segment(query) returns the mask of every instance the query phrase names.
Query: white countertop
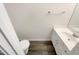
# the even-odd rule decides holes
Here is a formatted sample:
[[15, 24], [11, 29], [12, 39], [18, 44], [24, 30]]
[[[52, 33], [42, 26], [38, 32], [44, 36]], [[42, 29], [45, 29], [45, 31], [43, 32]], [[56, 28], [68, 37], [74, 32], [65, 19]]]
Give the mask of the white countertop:
[[54, 29], [62, 40], [70, 51], [74, 48], [79, 41], [79, 38], [75, 38], [72, 36], [73, 32], [71, 31], [66, 27], [60, 28], [54, 27]]

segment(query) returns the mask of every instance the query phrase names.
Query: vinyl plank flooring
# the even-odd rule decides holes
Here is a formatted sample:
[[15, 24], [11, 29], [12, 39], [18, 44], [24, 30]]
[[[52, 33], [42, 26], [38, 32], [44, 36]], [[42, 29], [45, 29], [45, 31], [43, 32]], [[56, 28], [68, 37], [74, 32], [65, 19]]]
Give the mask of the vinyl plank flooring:
[[28, 55], [56, 55], [56, 54], [55, 50], [51, 41], [31, 41], [30, 44], [31, 44], [29, 48]]

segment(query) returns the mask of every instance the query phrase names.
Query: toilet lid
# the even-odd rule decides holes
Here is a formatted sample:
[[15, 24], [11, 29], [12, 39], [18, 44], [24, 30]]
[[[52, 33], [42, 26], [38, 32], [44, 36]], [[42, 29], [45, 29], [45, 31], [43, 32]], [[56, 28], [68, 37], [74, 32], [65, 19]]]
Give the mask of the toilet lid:
[[23, 50], [28, 49], [30, 45], [30, 42], [27, 40], [21, 40], [20, 43]]

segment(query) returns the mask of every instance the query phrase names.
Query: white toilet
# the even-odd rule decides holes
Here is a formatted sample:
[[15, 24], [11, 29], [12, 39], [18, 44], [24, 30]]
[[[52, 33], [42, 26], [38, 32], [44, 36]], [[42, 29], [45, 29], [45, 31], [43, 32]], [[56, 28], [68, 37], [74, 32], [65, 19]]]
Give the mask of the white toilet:
[[21, 46], [24, 51], [25, 54], [29, 53], [28, 52], [28, 51], [30, 44], [29, 40], [24, 39], [20, 41]]

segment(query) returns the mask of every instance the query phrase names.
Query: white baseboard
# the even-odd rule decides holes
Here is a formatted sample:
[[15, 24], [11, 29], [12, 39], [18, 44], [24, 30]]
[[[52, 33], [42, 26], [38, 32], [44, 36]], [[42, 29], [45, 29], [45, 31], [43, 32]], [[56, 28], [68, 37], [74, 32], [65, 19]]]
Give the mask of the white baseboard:
[[35, 41], [50, 41], [50, 39], [25, 39], [23, 40]]

